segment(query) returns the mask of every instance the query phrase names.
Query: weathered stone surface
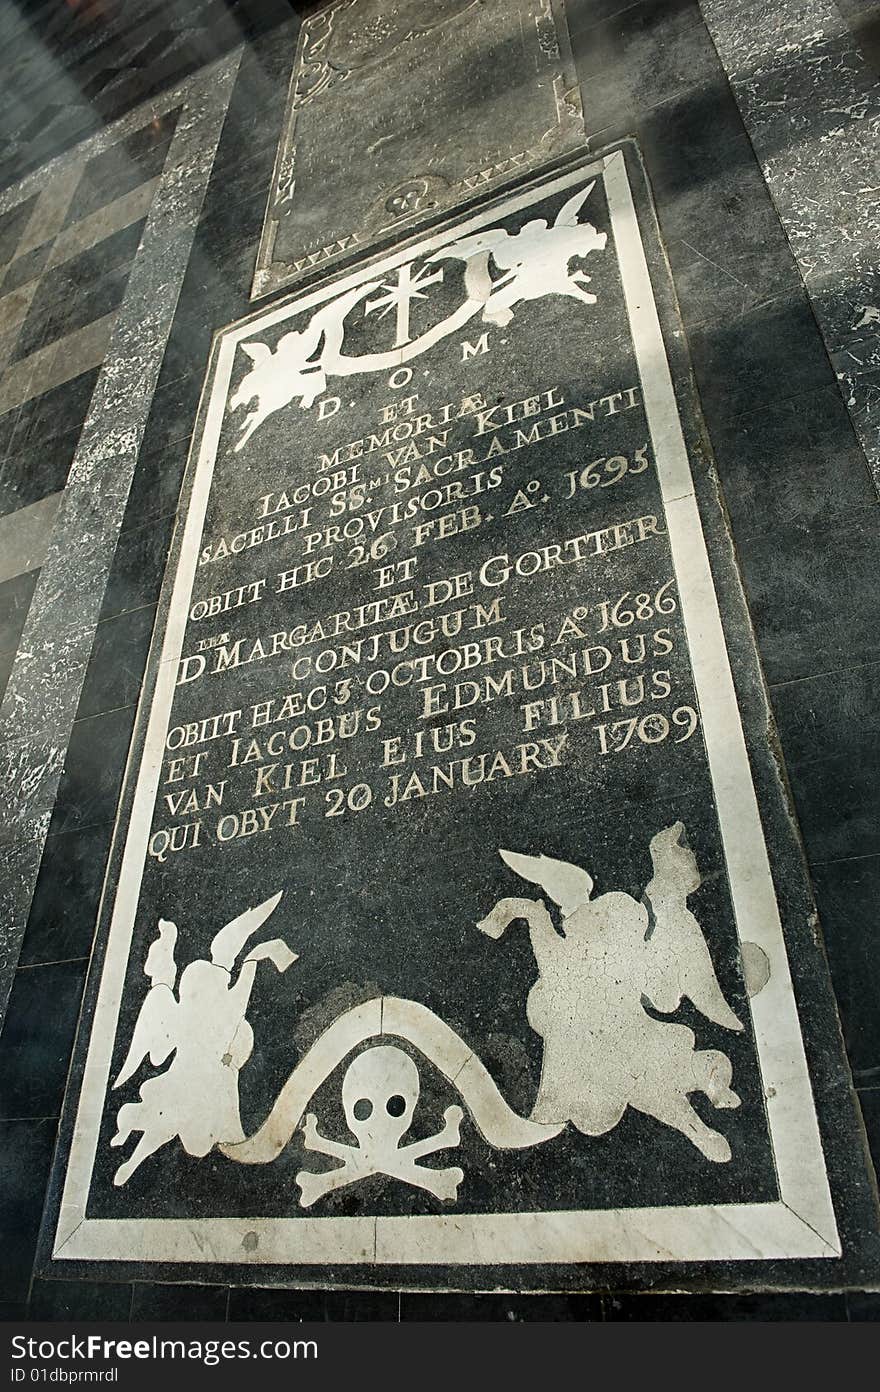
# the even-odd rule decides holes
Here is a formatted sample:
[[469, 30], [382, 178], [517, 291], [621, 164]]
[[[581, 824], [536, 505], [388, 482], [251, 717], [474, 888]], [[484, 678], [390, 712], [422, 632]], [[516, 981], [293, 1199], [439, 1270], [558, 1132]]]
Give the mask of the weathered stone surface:
[[416, 0], [339, 0], [303, 21], [254, 282], [255, 297], [316, 272], [488, 189], [504, 184], [561, 152], [584, 144], [580, 96], [572, 65], [564, 9], [559, 0], [442, 0], [428, 7]]

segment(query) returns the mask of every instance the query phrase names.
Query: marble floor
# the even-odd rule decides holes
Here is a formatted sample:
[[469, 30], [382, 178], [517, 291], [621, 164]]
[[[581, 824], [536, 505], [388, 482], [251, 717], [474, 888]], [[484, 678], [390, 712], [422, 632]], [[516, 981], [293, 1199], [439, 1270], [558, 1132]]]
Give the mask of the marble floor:
[[[145, 1271], [141, 1280], [47, 1278], [37, 1245], [119, 794], [213, 333], [250, 311], [254, 270], [302, 9], [286, 0], [0, 0], [0, 903], [0, 1234], [0, 1318], [187, 1319], [877, 1319], [880, 1297], [865, 1292], [674, 1295], [647, 1290], [532, 1297], [300, 1292], [218, 1284], [176, 1286]], [[880, 307], [876, 150], [880, 113], [880, 6], [860, 0], [777, 5], [769, 30], [764, 6], [749, 0], [569, 0], [568, 21], [591, 147], [634, 135], [646, 161], [776, 724], [771, 738], [793, 798], [867, 1143], [880, 1165], [880, 960], [876, 908], [880, 892], [880, 745], [875, 696], [880, 667]]]
[[[0, 38], [5, 56], [0, 108], [0, 485], [0, 584], [3, 588], [0, 640], [0, 689], [4, 690], [75, 450], [174, 133], [178, 110], [164, 100], [186, 77], [292, 16], [287, 0], [255, 5], [228, 3], [135, 5], [118, 0], [74, 4], [9, 2], [0, 10]], [[77, 158], [59, 161], [58, 156], [75, 146]], [[39, 171], [26, 186], [20, 182], [29, 171]]]
[[173, 111], [48, 179], [39, 190], [3, 213], [3, 279], [0, 297], [3, 332], [3, 359], [0, 401], [4, 426], [2, 476], [2, 583], [4, 587], [4, 688], [77, 444], [110, 339], [172, 137], [176, 115]]

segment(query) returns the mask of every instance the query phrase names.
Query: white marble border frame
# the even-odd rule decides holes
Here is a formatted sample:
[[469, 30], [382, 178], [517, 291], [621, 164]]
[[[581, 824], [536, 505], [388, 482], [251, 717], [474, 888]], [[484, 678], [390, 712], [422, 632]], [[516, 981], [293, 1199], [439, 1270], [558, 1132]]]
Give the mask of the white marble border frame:
[[[289, 303], [220, 332], [187, 515], [111, 922], [107, 954], [94, 1017], [53, 1252], [56, 1259], [287, 1265], [542, 1265], [578, 1263], [720, 1261], [836, 1257], [841, 1251], [769, 861], [679, 411], [623, 153], [618, 153], [497, 202], [476, 216]], [[599, 174], [603, 177], [657, 467], [740, 939], [758, 943], [771, 963], [768, 983], [750, 1004], [781, 1200], [767, 1203], [510, 1214], [457, 1214], [410, 1217], [315, 1218], [95, 1219], [85, 1217], [132, 934], [203, 525], [238, 342], [420, 254]]]

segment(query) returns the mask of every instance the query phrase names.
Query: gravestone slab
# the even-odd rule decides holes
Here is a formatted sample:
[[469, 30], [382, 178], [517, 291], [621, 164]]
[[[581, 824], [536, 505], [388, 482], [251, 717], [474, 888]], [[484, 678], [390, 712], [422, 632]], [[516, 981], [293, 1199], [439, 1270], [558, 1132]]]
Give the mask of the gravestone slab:
[[521, 175], [562, 152], [584, 145], [583, 122], [562, 0], [404, 0], [339, 0], [303, 20], [256, 267], [254, 298], [343, 260], [379, 241]]
[[150, 1267], [213, 1279], [546, 1289], [641, 1281], [836, 1284], [859, 1267], [843, 1241], [874, 1222], [865, 1188], [839, 1178], [857, 1173], [855, 1132], [799, 855], [767, 739], [767, 710], [641, 170], [630, 148], [556, 170], [386, 256], [223, 330], [216, 339], [190, 462], [185, 522], [175, 544], [122, 806], [63, 1140], [51, 1237], [53, 1272]]

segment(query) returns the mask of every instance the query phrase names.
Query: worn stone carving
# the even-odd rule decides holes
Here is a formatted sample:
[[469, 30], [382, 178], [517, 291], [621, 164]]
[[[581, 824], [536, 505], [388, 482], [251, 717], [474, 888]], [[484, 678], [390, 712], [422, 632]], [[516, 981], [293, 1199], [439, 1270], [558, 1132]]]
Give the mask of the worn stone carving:
[[303, 20], [255, 275], [253, 295], [262, 295], [418, 219], [450, 209], [477, 190], [498, 185], [552, 157], [583, 144], [583, 123], [563, 8], [559, 0], [440, 0], [429, 6], [418, 0], [340, 0]]
[[429, 7], [419, 0], [353, 0], [345, 1], [319, 13], [306, 27], [306, 38], [302, 49], [303, 71], [297, 84], [299, 105], [319, 94], [331, 81], [342, 79], [373, 62], [386, 60], [398, 47], [434, 30], [477, 4], [479, 0], [437, 0]]

